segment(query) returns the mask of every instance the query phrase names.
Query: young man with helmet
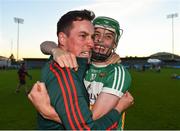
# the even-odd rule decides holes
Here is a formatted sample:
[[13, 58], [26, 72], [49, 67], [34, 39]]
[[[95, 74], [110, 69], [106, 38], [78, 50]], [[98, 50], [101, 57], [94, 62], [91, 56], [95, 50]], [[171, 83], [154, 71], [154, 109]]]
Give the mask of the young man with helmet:
[[[84, 80], [84, 83], [88, 92], [92, 111], [93, 113], [93, 117], [97, 119], [101, 117], [111, 110], [117, 103], [118, 101], [129, 88], [130, 87], [131, 79], [130, 75], [126, 69], [120, 64], [120, 58], [116, 53], [115, 55], [115, 50], [118, 44], [120, 38], [122, 34], [122, 30], [120, 29], [119, 22], [111, 18], [101, 16], [103, 17], [98, 17], [94, 19], [93, 24], [95, 29], [94, 38], [94, 48], [93, 48], [91, 60], [89, 68], [86, 73]], [[46, 54], [52, 54], [54, 58], [59, 64], [62, 67], [68, 67], [77, 69], [78, 67], [75, 56], [69, 52], [65, 52], [60, 49], [52, 42], [46, 41], [41, 44], [41, 50]], [[124, 119], [118, 124], [118, 129], [123, 129], [124, 123]], [[123, 113], [121, 116], [124, 117]], [[83, 53], [86, 54], [86, 52]]]
[[[104, 109], [110, 107], [115, 104], [116, 100], [116, 97], [118, 99], [129, 89], [131, 82], [131, 78], [129, 73], [128, 72], [121, 64], [117, 63], [111, 64], [107, 64], [107, 61], [111, 59], [113, 55], [118, 44], [120, 38], [122, 34], [119, 24], [119, 22], [111, 18], [107, 17], [98, 17], [94, 19], [93, 24], [95, 28], [94, 45], [91, 58], [92, 64], [90, 64], [90, 67], [86, 74], [84, 81], [86, 87], [89, 94], [90, 102], [90, 103], [95, 106], [91, 109], [95, 110], [99, 110], [99, 112], [107, 109]], [[123, 113], [121, 118], [122, 120], [120, 124], [119, 122], [118, 129], [123, 129], [124, 127], [124, 123], [125, 113]], [[104, 93], [114, 95], [115, 99], [114, 97], [111, 101], [107, 98], [109, 97], [103, 98], [106, 96], [101, 96], [101, 93]], [[112, 105], [108, 104], [107, 103], [107, 102], [112, 103]], [[103, 106], [98, 106], [101, 105]]]

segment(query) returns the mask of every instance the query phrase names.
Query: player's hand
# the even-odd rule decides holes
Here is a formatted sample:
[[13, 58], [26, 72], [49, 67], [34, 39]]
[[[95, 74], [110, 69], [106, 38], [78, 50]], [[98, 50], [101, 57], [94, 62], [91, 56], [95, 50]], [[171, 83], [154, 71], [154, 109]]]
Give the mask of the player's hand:
[[132, 95], [128, 92], [126, 92], [120, 99], [118, 103], [115, 108], [119, 113], [123, 112], [124, 111], [130, 107], [134, 104], [134, 99]]
[[68, 67], [72, 69], [74, 68], [76, 72], [78, 70], [78, 66], [75, 55], [69, 52], [63, 50], [59, 48], [54, 48], [52, 51], [53, 58], [60, 66], [60, 67], [64, 68], [62, 67]]
[[53, 120], [60, 123], [61, 121], [58, 115], [55, 110], [51, 105], [50, 103], [50, 99], [44, 83], [40, 82], [36, 82], [38, 83], [35, 83], [31, 90], [31, 91], [28, 95], [29, 100], [30, 100], [35, 107], [38, 112], [45, 118], [48, 119]]
[[120, 63], [121, 61], [120, 56], [118, 54], [114, 53], [113, 53], [111, 57], [106, 61], [106, 64], [111, 64]]

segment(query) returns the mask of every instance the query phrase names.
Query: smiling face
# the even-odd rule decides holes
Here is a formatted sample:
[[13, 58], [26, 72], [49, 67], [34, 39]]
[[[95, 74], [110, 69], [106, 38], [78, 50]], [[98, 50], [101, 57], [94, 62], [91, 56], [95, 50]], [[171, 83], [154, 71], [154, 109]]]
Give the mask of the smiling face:
[[95, 28], [94, 43], [95, 44], [93, 50], [93, 51], [97, 53], [109, 55], [111, 54], [111, 50], [109, 50], [115, 48], [115, 33], [106, 29], [100, 28]]
[[111, 55], [116, 47], [115, 40], [115, 34], [114, 32], [109, 30], [105, 28], [97, 27], [95, 27], [94, 42], [94, 47], [92, 53], [92, 58], [91, 58], [93, 62], [104, 62], [109, 58], [110, 58]]
[[61, 44], [61, 48], [74, 54], [74, 55], [78, 57], [89, 58], [91, 57], [91, 51], [94, 46], [93, 38], [94, 34], [94, 28], [91, 22], [87, 20], [82, 20], [80, 21], [74, 21], [73, 24], [72, 28], [68, 36], [65, 34], [61, 32], [58, 36], [59, 41]]
[[99, 16], [93, 20], [93, 24], [95, 28], [95, 42], [94, 40], [95, 46], [92, 52], [92, 58], [91, 58], [93, 62], [104, 62], [111, 58], [112, 54], [114, 53], [116, 48], [118, 44], [119, 38], [121, 37], [123, 30], [121, 29], [118, 21], [112, 18], [103, 16]]

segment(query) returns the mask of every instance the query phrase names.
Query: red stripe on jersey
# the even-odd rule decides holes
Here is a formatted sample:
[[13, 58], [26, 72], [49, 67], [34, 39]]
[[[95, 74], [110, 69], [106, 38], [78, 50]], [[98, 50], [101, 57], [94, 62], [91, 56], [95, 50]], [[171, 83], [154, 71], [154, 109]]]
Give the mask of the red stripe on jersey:
[[69, 78], [73, 88], [73, 90], [75, 97], [75, 104], [78, 112], [78, 116], [79, 115], [83, 125], [87, 130], [90, 130], [90, 128], [87, 124], [86, 126], [86, 123], [83, 117], [79, 107], [77, 93], [75, 85], [73, 80], [72, 75], [69, 68], [66, 68], [66, 69], [68, 73]]
[[80, 130], [82, 130], [82, 128], [79, 122], [75, 112], [75, 105], [74, 107], [73, 102], [72, 98], [73, 100], [72, 93], [74, 92], [71, 92], [69, 84], [64, 71], [55, 63], [54, 64], [61, 72], [66, 86], [65, 86], [67, 89], [69, 97], [70, 103], [70, 104], [74, 118], [77, 125]]
[[70, 113], [68, 106], [67, 97], [65, 92], [64, 87], [62, 83], [61, 79], [59, 75], [55, 69], [54, 70], [51, 63], [50, 68], [50, 70], [54, 73], [57, 79], [62, 92], [63, 97], [66, 110], [66, 113], [70, 124], [71, 128], [75, 130], [75, 127], [72, 121]]
[[106, 129], [107, 130], [113, 130], [117, 128], [118, 124], [118, 122], [115, 122], [115, 123]]

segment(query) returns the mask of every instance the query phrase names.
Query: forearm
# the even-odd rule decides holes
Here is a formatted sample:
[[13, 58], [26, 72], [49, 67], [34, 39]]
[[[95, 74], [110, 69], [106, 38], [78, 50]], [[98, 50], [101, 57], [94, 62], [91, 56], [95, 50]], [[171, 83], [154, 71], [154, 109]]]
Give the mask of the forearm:
[[[63, 125], [64, 125], [66, 129], [79, 129], [77, 130], [84, 129], [88, 130], [90, 129], [99, 130], [116, 129], [119, 122], [120, 117], [120, 113], [116, 110], [114, 109], [110, 110], [107, 114], [104, 115], [100, 118], [96, 120], [93, 120], [92, 118], [92, 114], [88, 107], [86, 109], [87, 104], [86, 103], [81, 101], [80, 103], [79, 101], [79, 109], [80, 113], [79, 115], [77, 110], [75, 110], [75, 111], [77, 115], [72, 115], [70, 116], [70, 120], [72, 120], [72, 122], [75, 128], [69, 125], [70, 122], [67, 117], [68, 115], [69, 114], [61, 110], [58, 111], [59, 115], [62, 116]], [[74, 121], [73, 117], [77, 118], [79, 120], [75, 121]], [[76, 109], [76, 105], [75, 104], [72, 108]], [[79, 122], [79, 128], [77, 125]], [[62, 103], [61, 106], [62, 108]], [[84, 123], [83, 121], [84, 119]]]
[[58, 115], [54, 109], [54, 108], [50, 106], [50, 108], [45, 108], [43, 109], [48, 109], [44, 112], [40, 112], [40, 113], [44, 118], [55, 121], [55, 122], [62, 123]]
[[49, 96], [48, 94], [44, 83], [37, 81], [32, 88], [29, 94], [28, 93], [28, 98], [32, 103], [38, 112], [46, 119], [52, 120], [57, 122], [60, 123], [61, 121], [58, 115], [55, 110], [51, 105]]
[[53, 48], [54, 49], [58, 47], [56, 43], [51, 41], [46, 41], [42, 43], [41, 42], [40, 48], [42, 52], [43, 53], [47, 55], [52, 55]]
[[76, 60], [76, 56], [74, 54], [64, 50], [59, 47], [58, 47], [56, 43], [52, 41], [44, 41], [40, 46], [42, 53], [49, 55], [52, 55], [54, 60], [60, 65], [60, 67], [64, 68], [65, 67], [74, 68], [75, 71], [79, 70], [78, 69], [78, 65]]
[[119, 97], [112, 94], [108, 93], [101, 92], [98, 96], [98, 97], [94, 105], [93, 106], [92, 113], [93, 111], [93, 118], [94, 120], [98, 119], [109, 112], [111, 110], [115, 107], [118, 102], [119, 98]]

